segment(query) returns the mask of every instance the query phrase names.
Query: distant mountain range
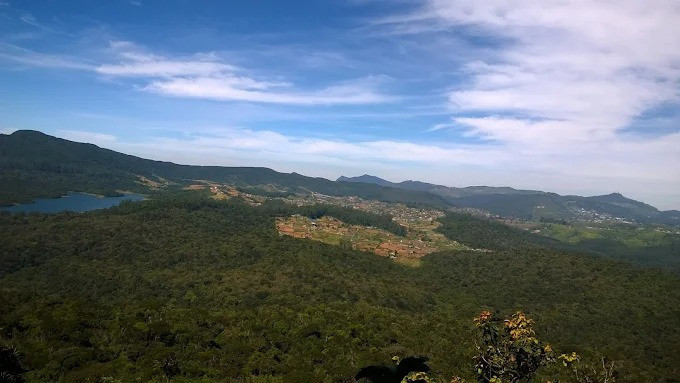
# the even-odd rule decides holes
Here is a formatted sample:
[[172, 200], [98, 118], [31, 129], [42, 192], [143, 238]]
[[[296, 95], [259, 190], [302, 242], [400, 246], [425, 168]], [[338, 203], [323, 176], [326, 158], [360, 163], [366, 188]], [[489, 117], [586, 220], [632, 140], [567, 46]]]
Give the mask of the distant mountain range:
[[206, 180], [238, 186], [265, 186], [296, 193], [312, 192], [336, 196], [357, 196], [361, 198], [440, 208], [461, 207], [481, 209], [500, 216], [527, 219], [579, 219], [592, 220], [617, 218], [636, 221], [680, 225], [680, 211], [660, 211], [650, 205], [627, 198], [617, 193], [592, 197], [566, 196], [534, 190], [520, 190], [507, 187], [474, 186], [458, 188], [415, 181], [395, 183], [373, 176], [341, 177], [336, 181], [305, 176], [295, 173], [280, 173], [268, 168], [252, 167], [191, 166], [145, 159], [101, 148], [96, 145], [69, 141], [34, 131], [22, 130], [8, 135], [0, 134], [0, 206], [31, 201], [36, 198], [61, 196], [70, 191], [77, 191], [116, 196], [120, 191], [147, 192], [154, 183], [164, 184], [169, 189], [180, 187], [197, 180]]
[[564, 196], [554, 193], [532, 190], [524, 190], [505, 187], [472, 186], [466, 187], [452, 187], [410, 180], [397, 183], [388, 181], [375, 176], [366, 174], [356, 177], [338, 177], [337, 182], [368, 183], [414, 191], [429, 192], [440, 196], [454, 207], [481, 209], [500, 216], [524, 219], [578, 219], [589, 220], [612, 219], [628, 220], [646, 223], [661, 223], [675, 225], [680, 225], [680, 210], [661, 211], [650, 205], [625, 197], [618, 193], [588, 197], [568, 195]]

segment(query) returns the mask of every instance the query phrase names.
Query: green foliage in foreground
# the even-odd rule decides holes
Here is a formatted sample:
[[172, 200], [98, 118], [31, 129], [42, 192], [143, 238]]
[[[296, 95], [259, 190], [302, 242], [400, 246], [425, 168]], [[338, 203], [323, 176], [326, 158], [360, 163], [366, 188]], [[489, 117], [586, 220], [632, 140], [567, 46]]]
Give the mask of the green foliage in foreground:
[[523, 248], [518, 245], [489, 253], [467, 252], [431, 254], [419, 268], [403, 267], [385, 258], [276, 234], [272, 213], [237, 202], [214, 202], [197, 194], [133, 203], [103, 211], [78, 214], [0, 216], [0, 346], [16, 347], [27, 382], [98, 382], [109, 376], [121, 381], [172, 382], [349, 382], [360, 367], [380, 363], [396, 355], [429, 355], [433, 376], [473, 378], [474, 330], [470, 320], [483, 307], [505, 316], [521, 309], [537, 321], [536, 332], [557, 351], [575, 351], [585, 359], [606, 355], [618, 364], [623, 382], [659, 381], [680, 376], [680, 278], [603, 259], [583, 257], [539, 247]]
[[[548, 383], [570, 382], [579, 383], [615, 383], [618, 375], [615, 362], [609, 362], [604, 356], [597, 365], [583, 363], [582, 358], [574, 352], [559, 355], [555, 354], [551, 346], [538, 339], [533, 328], [534, 321], [520, 311], [504, 320], [494, 316], [490, 311], [484, 309], [474, 321], [478, 331], [478, 337], [475, 342], [477, 353], [474, 358], [474, 370], [477, 383], [508, 383], [533, 382], [540, 371]], [[426, 357], [409, 357], [402, 359], [397, 356], [392, 358], [396, 365], [391, 367], [380, 365], [363, 367], [355, 378], [361, 382], [363, 378], [372, 383], [466, 383], [465, 379], [455, 375], [452, 379], [430, 376]]]

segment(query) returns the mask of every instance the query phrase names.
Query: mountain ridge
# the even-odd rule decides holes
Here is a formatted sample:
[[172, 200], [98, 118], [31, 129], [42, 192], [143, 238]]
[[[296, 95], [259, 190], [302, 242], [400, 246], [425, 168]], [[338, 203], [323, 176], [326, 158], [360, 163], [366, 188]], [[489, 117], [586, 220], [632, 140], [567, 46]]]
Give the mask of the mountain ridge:
[[453, 187], [410, 180], [399, 182], [391, 182], [375, 176], [366, 174], [356, 177], [341, 176], [336, 181], [361, 183], [372, 182], [408, 190], [427, 191], [441, 196], [454, 206], [481, 209], [497, 215], [525, 219], [555, 218], [584, 219], [589, 218], [594, 220], [598, 219], [617, 218], [624, 220], [634, 220], [640, 222], [655, 222], [676, 225], [680, 222], [679, 215], [672, 211], [660, 211], [655, 207], [645, 203], [628, 198], [617, 192], [608, 194], [591, 196], [561, 195], [556, 193], [534, 190], [515, 189], [511, 187], [497, 187], [481, 186]]
[[140, 182], [140, 176], [155, 180], [162, 179], [181, 184], [194, 180], [207, 180], [241, 186], [274, 184], [291, 191], [311, 191], [323, 194], [339, 196], [353, 195], [368, 199], [447, 208], [449, 204], [442, 198], [434, 194], [366, 184], [337, 183], [324, 178], [303, 176], [297, 173], [283, 173], [264, 167], [237, 167], [185, 165], [146, 159], [99, 147], [93, 144], [75, 142], [51, 136], [38, 131], [21, 130], [8, 135], [0, 134], [0, 183], [7, 186], [0, 191], [0, 204], [28, 202], [35, 198], [60, 196], [69, 191], [80, 191], [106, 195], [115, 195], [121, 190], [149, 192]]
[[177, 184], [185, 184], [193, 180], [206, 180], [238, 186], [273, 185], [290, 192], [313, 192], [335, 196], [354, 196], [369, 199], [448, 209], [452, 207], [479, 209], [499, 216], [535, 220], [544, 218], [596, 220], [601, 219], [615, 219], [645, 223], [659, 223], [680, 225], [680, 212], [662, 212], [650, 205], [627, 198], [618, 193], [592, 197], [568, 196], [534, 190], [525, 190], [506, 187], [473, 186], [457, 188], [411, 180], [396, 183], [366, 174], [359, 177], [341, 177], [334, 181], [319, 177], [310, 177], [295, 173], [282, 173], [266, 167], [238, 167], [186, 165], [146, 159], [99, 147], [93, 144], [75, 142], [51, 136], [38, 131], [20, 130], [8, 135], [0, 133], [0, 183], [4, 186], [0, 192], [0, 205], [29, 202], [36, 198], [57, 197], [73, 190], [105, 195], [117, 195], [122, 190], [142, 193], [150, 191], [140, 180], [144, 178]]

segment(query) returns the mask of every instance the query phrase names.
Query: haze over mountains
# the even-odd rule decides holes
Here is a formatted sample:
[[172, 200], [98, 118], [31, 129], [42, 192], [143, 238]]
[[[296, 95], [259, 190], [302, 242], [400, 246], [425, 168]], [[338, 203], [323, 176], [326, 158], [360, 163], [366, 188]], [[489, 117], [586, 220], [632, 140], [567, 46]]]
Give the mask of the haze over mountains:
[[635, 221], [643, 223], [660, 223], [676, 225], [680, 223], [680, 211], [661, 211], [647, 204], [627, 198], [617, 193], [594, 197], [566, 196], [535, 190], [520, 190], [507, 187], [474, 186], [459, 188], [414, 181], [395, 183], [369, 175], [351, 178], [341, 177], [336, 181], [305, 176], [295, 173], [282, 173], [266, 168], [244, 167], [192, 166], [144, 159], [101, 148], [91, 144], [78, 143], [54, 137], [35, 131], [18, 131], [8, 135], [0, 134], [0, 180], [6, 185], [0, 193], [0, 203], [5, 204], [28, 201], [38, 197], [55, 197], [70, 191], [81, 191], [114, 196], [120, 190], [143, 192], [149, 188], [140, 180], [145, 179], [156, 182], [185, 183], [189, 180], [209, 180], [243, 186], [271, 185], [288, 192], [313, 192], [338, 196], [358, 196], [364, 198], [441, 207], [476, 208], [499, 216], [523, 219], [573, 219], [590, 220], [615, 219]]

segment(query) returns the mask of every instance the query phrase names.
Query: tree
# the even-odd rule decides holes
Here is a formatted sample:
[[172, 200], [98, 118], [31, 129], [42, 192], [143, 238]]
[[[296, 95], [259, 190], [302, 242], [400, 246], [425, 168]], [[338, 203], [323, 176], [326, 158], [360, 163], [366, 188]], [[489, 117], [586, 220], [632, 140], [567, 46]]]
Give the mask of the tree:
[[502, 321], [493, 317], [489, 311], [482, 311], [478, 317], [473, 320], [480, 333], [482, 343], [476, 345], [478, 354], [475, 358], [475, 369], [478, 383], [492, 383], [529, 381], [535, 375], [539, 368], [554, 361], [551, 347], [538, 340], [532, 327], [534, 321], [530, 319], [522, 312], [517, 312], [508, 319]]

